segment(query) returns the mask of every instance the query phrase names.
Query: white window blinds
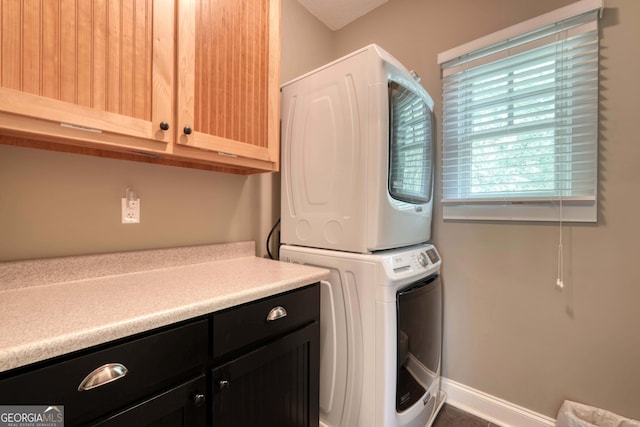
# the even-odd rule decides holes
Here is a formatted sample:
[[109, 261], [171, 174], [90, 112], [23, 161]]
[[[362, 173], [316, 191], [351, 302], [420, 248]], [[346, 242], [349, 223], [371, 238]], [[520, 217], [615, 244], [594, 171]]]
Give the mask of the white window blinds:
[[598, 10], [564, 18], [491, 43], [442, 62], [443, 80], [443, 146], [442, 191], [445, 218], [553, 220], [559, 219], [551, 205], [560, 200], [565, 204], [565, 220], [592, 221], [596, 219], [597, 178], [598, 66]]

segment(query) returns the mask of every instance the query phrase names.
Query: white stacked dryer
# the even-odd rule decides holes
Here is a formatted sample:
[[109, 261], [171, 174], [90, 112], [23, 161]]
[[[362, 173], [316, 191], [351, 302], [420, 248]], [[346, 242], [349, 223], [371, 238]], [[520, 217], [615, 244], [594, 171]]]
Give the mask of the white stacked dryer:
[[431, 232], [433, 174], [433, 101], [411, 72], [377, 45], [370, 45], [282, 86], [282, 153], [281, 260], [323, 267], [331, 270], [331, 280], [323, 285], [321, 295], [321, 361], [320, 410], [321, 424], [328, 427], [422, 427], [430, 425], [443, 401], [440, 385], [442, 295], [439, 273], [441, 261], [435, 247], [427, 243]]

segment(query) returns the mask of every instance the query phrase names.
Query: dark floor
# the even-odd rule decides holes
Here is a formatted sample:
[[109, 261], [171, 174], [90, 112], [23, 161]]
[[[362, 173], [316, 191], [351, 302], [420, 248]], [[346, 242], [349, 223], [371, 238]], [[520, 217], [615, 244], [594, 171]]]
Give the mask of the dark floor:
[[463, 411], [453, 406], [445, 404], [441, 409], [432, 426], [433, 427], [500, 427], [498, 426], [478, 417]]

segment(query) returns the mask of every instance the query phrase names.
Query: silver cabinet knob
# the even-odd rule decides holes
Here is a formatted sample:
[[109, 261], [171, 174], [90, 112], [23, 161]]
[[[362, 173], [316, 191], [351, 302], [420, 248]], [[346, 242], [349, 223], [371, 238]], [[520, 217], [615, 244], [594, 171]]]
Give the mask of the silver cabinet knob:
[[223, 390], [229, 387], [229, 381], [227, 380], [219, 380], [218, 382], [218, 386], [219, 390]]
[[196, 407], [200, 407], [205, 403], [206, 399], [206, 398], [205, 394], [201, 393], [198, 393], [194, 395], [193, 400]]

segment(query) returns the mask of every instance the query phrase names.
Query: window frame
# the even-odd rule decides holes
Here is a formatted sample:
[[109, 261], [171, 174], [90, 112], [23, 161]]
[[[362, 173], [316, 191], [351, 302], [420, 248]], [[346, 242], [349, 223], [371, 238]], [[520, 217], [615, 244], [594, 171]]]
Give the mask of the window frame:
[[[544, 195], [533, 195], [524, 193], [521, 198], [510, 194], [506, 197], [498, 192], [493, 196], [486, 195], [482, 197], [471, 193], [471, 188], [464, 195], [457, 194], [452, 198], [445, 192], [444, 183], [442, 189], [443, 219], [467, 220], [471, 219], [486, 220], [558, 221], [597, 222], [597, 96], [596, 94], [595, 119], [595, 188], [593, 196], [572, 196], [548, 194]], [[481, 38], [438, 55], [438, 63], [442, 65], [456, 60], [474, 52], [488, 49], [524, 34], [579, 16], [597, 11], [601, 13], [603, 6], [602, 0], [584, 0]], [[561, 150], [563, 146], [555, 142], [563, 136], [554, 135], [553, 156], [562, 156]], [[571, 174], [566, 170], [560, 170], [554, 162], [554, 185], [563, 180], [555, 179], [560, 175]], [[466, 161], [466, 178], [473, 179], [472, 172], [473, 161]], [[473, 114], [463, 115], [464, 127], [473, 125]], [[456, 150], [463, 144], [467, 144], [469, 149], [477, 142], [472, 139], [467, 142], [456, 143]], [[563, 72], [561, 63], [553, 66], [553, 76]], [[554, 105], [567, 102], [565, 97], [554, 97]], [[507, 117], [503, 120], [508, 123], [514, 118], [509, 114], [511, 110], [507, 108]], [[459, 168], [462, 162], [452, 165], [448, 162], [446, 167]], [[445, 165], [445, 148], [443, 144], [443, 169]], [[513, 83], [514, 77], [508, 76], [509, 85]], [[486, 63], [498, 62], [501, 58], [495, 60], [487, 60]], [[443, 104], [443, 114], [447, 106]], [[456, 170], [456, 174], [465, 174], [461, 172]], [[595, 29], [597, 33], [597, 16]], [[442, 174], [444, 182], [445, 170]], [[553, 115], [557, 115], [556, 108]]]

